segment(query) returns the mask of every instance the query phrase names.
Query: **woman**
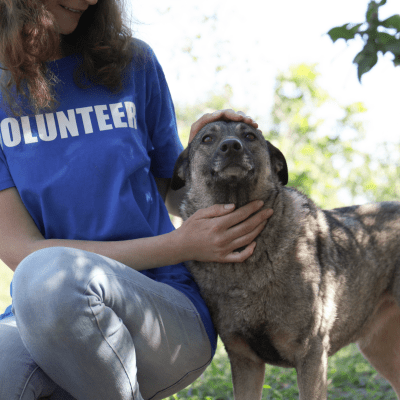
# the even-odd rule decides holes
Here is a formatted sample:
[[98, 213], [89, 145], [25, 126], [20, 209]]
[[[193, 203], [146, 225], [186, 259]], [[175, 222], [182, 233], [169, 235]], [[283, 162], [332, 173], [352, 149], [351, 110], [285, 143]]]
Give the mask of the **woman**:
[[[220, 205], [201, 210], [174, 231], [163, 200], [175, 214], [183, 193], [168, 191], [175, 160], [182, 149], [177, 135], [173, 105], [162, 70], [152, 50], [144, 43], [133, 39], [121, 21], [121, 11], [116, 0], [0, 0], [0, 60], [3, 70], [1, 78], [0, 145], [0, 258], [15, 272], [12, 285], [13, 307], [7, 309], [0, 322], [0, 399], [76, 399], [80, 400], [161, 399], [179, 391], [195, 380], [211, 362], [216, 346], [216, 336], [208, 311], [190, 274], [181, 262], [192, 259], [208, 261], [241, 262], [253, 253], [255, 238], [265, 225], [271, 211], [259, 211], [261, 204], [254, 202], [238, 210], [231, 205]], [[206, 123], [219, 119], [242, 120], [257, 126], [251, 119], [230, 109], [203, 116], [192, 126], [191, 139]], [[244, 246], [240, 254], [233, 250]]]

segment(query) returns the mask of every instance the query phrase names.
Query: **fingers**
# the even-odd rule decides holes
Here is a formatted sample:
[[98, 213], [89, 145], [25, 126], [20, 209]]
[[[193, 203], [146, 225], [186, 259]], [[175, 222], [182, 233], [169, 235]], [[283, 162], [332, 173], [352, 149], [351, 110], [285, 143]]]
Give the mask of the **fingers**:
[[198, 210], [195, 214], [198, 219], [203, 219], [219, 217], [223, 216], [230, 213], [235, 209], [235, 205], [233, 204], [226, 204], [224, 205], [220, 204], [216, 204], [207, 208]]
[[[220, 217], [220, 228], [226, 230], [246, 220], [251, 215], [261, 209], [264, 204], [262, 201], [253, 201], [234, 211], [236, 205], [232, 204], [227, 204], [223, 205], [219, 204], [211, 206], [207, 208], [198, 210], [195, 214], [198, 219], [203, 219]], [[273, 211], [269, 209], [266, 209], [255, 218], [249, 219], [246, 226], [252, 225], [253, 222], [257, 224], [262, 222], [272, 215]], [[236, 230], [232, 231], [236, 233]]]
[[[257, 201], [253, 201], [242, 207], [236, 210], [229, 215], [225, 216], [221, 218], [221, 222], [223, 222], [223, 226], [227, 229], [239, 224], [244, 221], [263, 207], [264, 203], [258, 200]], [[261, 214], [257, 214], [258, 218], [255, 222], [260, 223], [270, 217], [269, 213], [273, 211], [266, 209]], [[249, 221], [254, 221], [254, 219], [250, 219]]]
[[[270, 209], [259, 210], [263, 205], [263, 201], [254, 201], [236, 210], [234, 204], [222, 205], [214, 205], [204, 209], [200, 209], [185, 221], [179, 229], [186, 259], [194, 259], [200, 261], [233, 262], [242, 262], [253, 253], [255, 244], [254, 240], [266, 226], [268, 218], [272, 215], [273, 211]], [[235, 250], [245, 247], [240, 253]]]
[[240, 252], [233, 252], [227, 255], [224, 260], [219, 262], [232, 263], [242, 262], [244, 261], [252, 255], [254, 251], [256, 246], [256, 242], [253, 242], [249, 245], [246, 248]]
[[[251, 231], [243, 236], [238, 237], [238, 238], [231, 242], [232, 251], [224, 257], [219, 260], [219, 262], [229, 263], [227, 262], [242, 262], [252, 255], [256, 246], [256, 242], [254, 240], [262, 231], [265, 227], [267, 223], [267, 220], [264, 220], [263, 222], [256, 226], [256, 228]], [[244, 247], [247, 246], [242, 251], [238, 252], [237, 249]]]
[[244, 238], [245, 243], [239, 242], [240, 243], [235, 242], [233, 249], [248, 245], [255, 236], [248, 240], [248, 235], [255, 231], [256, 228], [268, 220], [273, 213], [273, 209], [266, 209], [259, 211], [263, 206], [263, 201], [254, 201], [236, 210], [234, 204], [222, 205], [214, 205], [205, 209], [198, 210], [193, 216], [197, 219], [208, 219], [219, 218], [215, 222], [214, 230], [220, 232], [224, 232], [224, 242], [232, 242], [239, 238]]
[[[254, 240], [263, 230], [267, 224], [267, 220], [263, 220], [263, 221], [254, 227], [254, 222], [246, 228], [243, 222], [241, 229], [237, 228], [237, 233], [239, 236], [230, 243], [231, 252], [225, 256], [225, 258], [221, 259], [220, 262], [241, 262], [245, 260], [252, 255], [255, 248], [256, 244]], [[244, 247], [246, 246], [244, 250], [238, 252], [237, 249]], [[272, 209], [271, 212], [267, 214], [272, 216]], [[243, 234], [246, 230], [248, 231], [247, 233]], [[245, 231], [242, 231], [243, 227]]]
[[[227, 230], [229, 239], [234, 240], [235, 238], [242, 237], [249, 234], [255, 230], [260, 224], [266, 223], [273, 213], [272, 209], [265, 209], [255, 214], [243, 222], [233, 226]], [[239, 248], [240, 247], [248, 243], [240, 244]]]
[[252, 243], [253, 243], [254, 239], [262, 232], [265, 227], [267, 223], [266, 219], [245, 234], [239, 233], [240, 236], [238, 236], [233, 240], [231, 241], [230, 245], [230, 249], [232, 252], [240, 248], [247, 246]]
[[247, 116], [241, 111], [236, 112], [231, 109], [224, 109], [226, 110], [221, 110], [210, 113], [205, 114], [191, 126], [191, 129], [189, 139], [189, 144], [195, 136], [203, 127], [209, 123], [220, 120], [227, 121], [238, 121], [236, 122], [242, 121], [252, 126], [257, 129], [258, 125], [251, 117]]
[[[219, 234], [216, 241], [219, 249], [218, 253], [219, 255], [216, 261], [221, 262], [241, 262], [248, 258], [253, 253], [254, 247], [253, 241], [262, 231], [265, 227], [268, 219], [273, 213], [272, 209], [259, 210], [263, 205], [263, 201], [254, 201], [234, 211], [234, 205], [216, 205], [200, 211], [198, 218], [216, 218], [213, 232]], [[234, 250], [247, 246], [243, 251], [239, 252]]]
[[215, 119], [215, 121], [219, 120], [223, 120], [230, 121], [228, 120], [237, 121], [242, 121], [248, 124], [253, 126], [254, 128], [258, 128], [258, 125], [251, 117], [247, 116], [244, 112], [240, 111], [236, 112], [234, 110], [230, 109], [224, 109], [226, 110], [222, 110], [216, 111], [210, 115]]

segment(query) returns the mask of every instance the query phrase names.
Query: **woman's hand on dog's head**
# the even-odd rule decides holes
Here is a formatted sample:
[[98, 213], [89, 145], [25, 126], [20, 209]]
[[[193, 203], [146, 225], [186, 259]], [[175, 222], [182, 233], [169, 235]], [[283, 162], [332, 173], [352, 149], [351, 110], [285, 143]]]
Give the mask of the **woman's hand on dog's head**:
[[191, 128], [189, 139], [189, 144], [196, 135], [203, 127], [209, 123], [217, 121], [242, 121], [252, 126], [257, 129], [258, 125], [251, 117], [247, 116], [241, 111], [236, 112], [231, 109], [224, 109], [226, 110], [221, 110], [210, 113], [205, 114], [194, 123]]

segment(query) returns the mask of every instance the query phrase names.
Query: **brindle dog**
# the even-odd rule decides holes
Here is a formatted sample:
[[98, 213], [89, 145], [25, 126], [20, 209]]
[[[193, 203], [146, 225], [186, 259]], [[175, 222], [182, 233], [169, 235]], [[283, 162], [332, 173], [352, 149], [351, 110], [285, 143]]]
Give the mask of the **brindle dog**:
[[288, 175], [286, 160], [281, 152], [262, 137], [259, 131], [244, 123], [230, 122], [215, 122], [204, 127], [177, 160], [171, 186], [176, 190], [186, 184], [187, 194], [181, 206], [181, 216], [186, 219], [198, 210], [216, 204], [235, 203], [237, 208], [253, 200], [260, 199], [265, 202], [264, 208], [272, 208], [274, 212], [263, 232], [256, 239], [257, 245], [252, 256], [242, 263], [188, 262], [187, 266], [193, 275], [210, 310], [215, 327], [225, 346], [231, 363], [235, 400], [261, 400], [266, 363], [296, 369], [301, 400], [321, 400], [327, 397], [327, 358], [349, 344], [355, 342], [363, 354], [381, 375], [389, 381], [399, 397], [400, 389], [400, 202], [386, 202], [326, 210], [321, 210], [307, 197], [293, 188], [287, 187]]

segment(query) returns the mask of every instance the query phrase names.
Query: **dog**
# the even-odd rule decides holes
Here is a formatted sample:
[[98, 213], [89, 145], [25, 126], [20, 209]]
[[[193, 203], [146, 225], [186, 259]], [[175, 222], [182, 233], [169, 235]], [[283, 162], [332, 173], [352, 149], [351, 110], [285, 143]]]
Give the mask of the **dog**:
[[284, 155], [254, 128], [241, 122], [228, 122], [218, 121], [205, 126], [181, 154], [175, 165], [171, 186], [175, 191], [186, 185], [186, 193], [179, 210], [184, 221], [198, 210], [216, 204], [234, 203], [238, 208], [253, 200], [264, 200], [264, 208], [272, 208], [274, 212], [263, 231], [256, 239], [255, 252], [242, 263], [224, 263], [189, 261], [187, 265], [199, 287], [210, 312], [215, 327], [226, 349], [231, 366], [235, 400], [261, 400], [266, 364], [296, 369], [300, 400], [321, 400], [327, 398], [327, 358], [354, 341], [364, 356], [382, 376], [386, 378], [400, 399], [400, 202], [386, 202], [326, 210], [319, 209], [307, 196], [288, 186], [288, 170]]

